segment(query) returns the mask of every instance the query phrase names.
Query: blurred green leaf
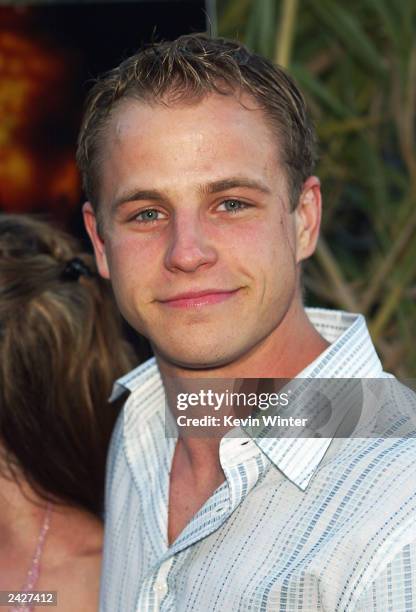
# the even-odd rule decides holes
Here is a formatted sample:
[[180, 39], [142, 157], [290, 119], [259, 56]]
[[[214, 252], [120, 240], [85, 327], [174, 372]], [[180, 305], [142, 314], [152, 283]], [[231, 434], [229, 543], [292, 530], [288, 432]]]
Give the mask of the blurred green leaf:
[[219, 24], [219, 30], [220, 34], [234, 37], [236, 36], [240, 27], [244, 26], [251, 3], [251, 0], [239, 0], [238, 2], [230, 1], [220, 9]]
[[251, 9], [247, 23], [246, 38], [247, 45], [254, 50], [266, 56], [271, 57], [273, 53], [275, 30], [276, 25], [275, 8], [275, 4], [274, 0], [263, 0], [260, 2], [255, 2], [251, 4]]
[[380, 75], [384, 73], [386, 69], [381, 57], [371, 40], [363, 30], [358, 19], [354, 15], [350, 13], [339, 3], [328, 0], [319, 0], [319, 2], [312, 1], [311, 6], [313, 10], [317, 14], [318, 18], [336, 33], [339, 39], [350, 53], [365, 66], [374, 72]]
[[390, 41], [394, 43], [396, 49], [400, 49], [402, 38], [402, 29], [397, 14], [396, 15], [392, 9], [392, 3], [384, 0], [366, 0], [368, 4], [371, 8], [378, 16], [383, 29]]
[[323, 82], [316, 78], [308, 71], [301, 66], [293, 62], [291, 69], [291, 72], [295, 77], [299, 84], [303, 89], [311, 94], [328, 109], [334, 113], [334, 115], [340, 118], [350, 117], [351, 115], [350, 110], [339, 101], [329, 88], [324, 85]]

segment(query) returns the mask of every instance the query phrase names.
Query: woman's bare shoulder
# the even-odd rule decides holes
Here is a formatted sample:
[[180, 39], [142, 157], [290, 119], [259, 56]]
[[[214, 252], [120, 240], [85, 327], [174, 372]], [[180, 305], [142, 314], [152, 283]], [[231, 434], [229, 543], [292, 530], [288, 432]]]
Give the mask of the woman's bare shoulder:
[[[57, 612], [72, 612], [79, 609], [85, 612], [96, 612], [98, 608], [98, 598], [102, 553], [103, 529], [102, 523], [97, 519], [87, 514], [74, 510], [55, 514], [55, 537], [53, 533], [53, 524], [51, 520], [50, 537], [48, 544], [48, 562], [41, 574], [37, 590], [57, 591]], [[39, 608], [39, 612], [43, 612], [43, 608]]]

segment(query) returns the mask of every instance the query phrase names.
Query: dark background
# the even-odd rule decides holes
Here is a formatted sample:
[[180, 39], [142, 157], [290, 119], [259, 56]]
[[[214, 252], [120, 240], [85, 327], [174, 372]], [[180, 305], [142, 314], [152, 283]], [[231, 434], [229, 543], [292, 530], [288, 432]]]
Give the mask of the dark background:
[[44, 213], [86, 242], [80, 213], [82, 200], [80, 181], [74, 159], [76, 141], [85, 97], [94, 77], [117, 65], [144, 44], [154, 40], [173, 39], [181, 34], [206, 30], [209, 20], [204, 0], [172, 1], [69, 3], [38, 3], [25, 6], [18, 4], [0, 7], [0, 210], [7, 212]]

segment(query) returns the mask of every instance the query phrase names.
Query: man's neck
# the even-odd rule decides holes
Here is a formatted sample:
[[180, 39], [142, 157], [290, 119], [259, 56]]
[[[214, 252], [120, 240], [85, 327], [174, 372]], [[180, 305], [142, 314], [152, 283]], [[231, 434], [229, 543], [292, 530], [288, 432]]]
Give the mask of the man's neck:
[[[169, 363], [158, 357], [158, 364], [163, 378], [169, 406], [175, 421], [180, 413], [177, 408], [178, 393], [189, 393], [193, 388], [191, 383], [197, 379], [211, 379], [209, 384], [219, 388], [223, 385], [225, 390], [226, 380], [247, 378], [292, 379], [302, 371], [328, 347], [328, 343], [319, 334], [309, 320], [301, 303], [294, 302], [290, 310], [275, 331], [247, 355], [232, 363], [202, 370], [185, 369]], [[216, 428], [214, 436], [205, 438], [179, 434], [193, 472], [198, 473], [202, 466], [208, 465], [219, 473], [221, 469], [218, 458], [218, 450], [221, 438], [227, 432], [227, 428], [221, 429]], [[202, 465], [197, 457], [203, 457]]]

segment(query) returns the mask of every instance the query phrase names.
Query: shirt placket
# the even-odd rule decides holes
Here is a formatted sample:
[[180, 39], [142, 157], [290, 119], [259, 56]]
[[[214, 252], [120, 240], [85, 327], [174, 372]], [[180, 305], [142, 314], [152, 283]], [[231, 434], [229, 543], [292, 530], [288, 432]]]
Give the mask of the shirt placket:
[[175, 557], [172, 557], [165, 559], [158, 567], [144, 582], [140, 591], [136, 608], [136, 612], [157, 612], [162, 609], [162, 602], [168, 592], [168, 587], [167, 578]]
[[[141, 586], [135, 612], [175, 611], [174, 595], [169, 593], [168, 576], [174, 562], [175, 556], [181, 553], [184, 549], [197, 542], [211, 533], [220, 526], [228, 516], [229, 502], [228, 486], [221, 486], [195, 516], [179, 537], [160, 559], [143, 582]], [[207, 504], [212, 505], [212, 509], [207, 511]], [[201, 523], [205, 527], [200, 527]]]
[[[221, 441], [220, 450], [220, 461], [226, 477], [226, 482], [217, 489], [211, 497], [197, 513], [179, 537], [160, 559], [142, 583], [137, 601], [136, 612], [168, 612], [175, 610], [175, 594], [169, 592], [168, 577], [176, 556], [220, 528], [255, 485], [267, 461], [255, 443], [241, 432], [241, 438], [225, 438]], [[170, 474], [166, 474], [167, 480]]]

